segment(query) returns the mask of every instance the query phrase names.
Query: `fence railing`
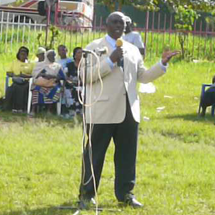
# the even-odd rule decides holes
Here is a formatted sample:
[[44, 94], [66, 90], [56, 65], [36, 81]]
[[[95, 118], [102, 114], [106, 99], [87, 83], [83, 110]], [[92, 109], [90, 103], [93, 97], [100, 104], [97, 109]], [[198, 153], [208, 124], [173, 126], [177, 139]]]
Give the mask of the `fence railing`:
[[[27, 46], [31, 45], [30, 46], [34, 49], [38, 46], [37, 43], [37, 36], [39, 32], [44, 32], [46, 28], [46, 24], [40, 24], [31, 22], [29, 19], [27, 23], [25, 16], [24, 19], [20, 21], [20, 17], [18, 20], [15, 20], [15, 16], [14, 14], [6, 13], [2, 13], [0, 19], [0, 40], [1, 46], [0, 50], [1, 52], [5, 52], [12, 51], [16, 45], [24, 44]], [[6, 15], [7, 19], [5, 21], [2, 17]], [[11, 18], [12, 15], [12, 20]]]
[[[48, 25], [42, 24], [32, 23], [30, 19], [27, 24], [24, 20], [14, 20], [14, 17], [11, 22], [9, 18], [5, 21], [0, 16], [0, 52], [9, 52], [18, 49], [16, 48], [22, 44], [28, 46], [33, 51], [40, 45], [46, 46], [51, 40], [52, 33]], [[173, 16], [167, 17], [156, 16], [152, 14], [147, 14], [145, 18], [146, 22], [144, 28], [138, 28], [134, 29], [141, 33], [146, 49], [146, 58], [152, 58], [161, 54], [163, 49], [167, 46], [173, 49], [182, 49], [178, 39], [179, 32], [173, 27]], [[71, 53], [74, 47], [79, 46], [84, 47], [94, 39], [102, 37], [105, 33], [104, 21], [100, 18], [99, 23], [95, 16], [92, 28], [81, 26], [58, 26], [59, 30], [59, 34], [54, 39], [53, 43], [55, 48], [60, 44], [65, 44]], [[193, 31], [188, 32], [184, 32], [186, 39], [184, 43], [184, 47], [186, 51], [186, 55], [190, 58], [206, 58], [213, 59], [215, 55], [214, 38], [215, 34], [213, 26], [206, 25], [206, 29], [201, 28], [202, 24], [198, 24], [199, 28], [195, 22]], [[154, 22], [158, 23], [155, 28]]]

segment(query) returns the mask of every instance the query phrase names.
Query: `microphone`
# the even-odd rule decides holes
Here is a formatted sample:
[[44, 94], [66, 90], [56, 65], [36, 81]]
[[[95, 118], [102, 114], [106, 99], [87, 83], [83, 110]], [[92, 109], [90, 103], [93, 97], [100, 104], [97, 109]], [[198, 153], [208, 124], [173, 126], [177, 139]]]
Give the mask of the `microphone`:
[[91, 53], [92, 53], [92, 50], [84, 49], [82, 49], [82, 53], [88, 53], [86, 54]]
[[[117, 61], [117, 65], [118, 67], [122, 67], [123, 69], [124, 66], [123, 57]], [[123, 43], [123, 40], [120, 38], [118, 38], [116, 42], [116, 46], [118, 47], [122, 47]]]
[[123, 43], [123, 40], [120, 38], [118, 38], [116, 42], [116, 46], [118, 47], [122, 47]]
[[108, 52], [108, 48], [106, 47], [105, 47], [98, 49], [94, 50], [95, 52], [98, 56], [102, 56], [102, 55], [107, 53]]
[[82, 49], [82, 51], [83, 53], [92, 54], [94, 53], [98, 55], [99, 56], [100, 56], [107, 53], [108, 52], [108, 48], [106, 47], [105, 47], [98, 49], [94, 50]]

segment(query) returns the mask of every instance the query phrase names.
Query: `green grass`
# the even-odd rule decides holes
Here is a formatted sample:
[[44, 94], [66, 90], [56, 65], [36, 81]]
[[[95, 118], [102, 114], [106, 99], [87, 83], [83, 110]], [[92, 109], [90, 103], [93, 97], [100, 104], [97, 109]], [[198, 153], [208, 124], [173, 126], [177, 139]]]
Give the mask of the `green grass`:
[[[134, 192], [138, 200], [145, 205], [143, 209], [135, 210], [127, 207], [125, 208], [119, 207], [114, 195], [114, 170], [113, 159], [114, 147], [112, 143], [107, 154], [98, 195], [100, 206], [106, 209], [101, 214], [107, 215], [111, 214], [136, 215], [215, 215], [215, 134], [214, 130], [215, 122], [208, 111], [205, 119], [197, 117], [197, 111], [199, 103], [199, 97], [202, 83], [210, 83], [214, 72], [214, 62], [189, 63], [183, 62], [176, 62], [170, 65], [166, 75], [154, 82], [157, 89], [156, 94], [140, 94], [142, 120], [140, 124], [137, 169], [137, 180]], [[76, 206], [81, 172], [82, 140], [82, 127], [75, 121], [68, 121], [53, 117], [40, 116], [31, 120], [24, 115], [19, 116], [0, 112], [0, 215], [73, 215], [75, 210], [60, 210], [55, 207], [62, 205]], [[3, 96], [4, 77], [2, 67], [0, 67], [0, 80], [1, 86], [0, 91]], [[95, 215], [95, 211], [84, 211], [80, 214]], [[9, 55], [4, 58], [3, 64], [7, 64], [7, 59], [11, 59]], [[156, 111], [158, 107], [166, 107], [160, 112]], [[122, 211], [109, 212], [111, 208]], [[148, 122], [144, 120], [144, 116], [149, 118]], [[153, 62], [146, 62], [147, 67]]]

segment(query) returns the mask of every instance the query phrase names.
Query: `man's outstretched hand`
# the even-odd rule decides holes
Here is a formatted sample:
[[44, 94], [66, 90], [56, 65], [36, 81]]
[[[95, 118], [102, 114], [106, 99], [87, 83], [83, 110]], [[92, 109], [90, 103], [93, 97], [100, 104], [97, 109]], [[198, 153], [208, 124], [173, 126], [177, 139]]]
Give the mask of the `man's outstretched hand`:
[[162, 57], [162, 64], [165, 65], [167, 64], [172, 57], [177, 55], [180, 54], [180, 51], [174, 50], [176, 51], [173, 51], [167, 50], [163, 52]]

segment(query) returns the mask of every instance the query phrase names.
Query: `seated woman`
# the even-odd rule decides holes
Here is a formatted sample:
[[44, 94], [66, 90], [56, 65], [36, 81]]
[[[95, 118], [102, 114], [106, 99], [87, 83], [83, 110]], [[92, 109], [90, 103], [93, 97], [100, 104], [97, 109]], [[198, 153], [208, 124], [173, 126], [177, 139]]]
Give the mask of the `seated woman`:
[[56, 54], [54, 50], [50, 50], [45, 53], [45, 61], [36, 63], [35, 67], [32, 73], [33, 78], [32, 93], [32, 110], [31, 115], [35, 115], [36, 105], [43, 105], [43, 104], [47, 105], [48, 111], [50, 113], [53, 104], [59, 101], [60, 96], [61, 92], [61, 87], [60, 80], [65, 80], [65, 76], [62, 69], [60, 64], [56, 63], [55, 60]]
[[36, 53], [36, 56], [38, 60], [37, 62], [43, 62], [45, 58], [46, 49], [42, 47], [38, 47], [38, 49]]
[[13, 61], [10, 67], [10, 71], [6, 73], [10, 78], [11, 76], [13, 82], [11, 86], [7, 88], [6, 92], [5, 101], [5, 109], [8, 110], [12, 110], [14, 113], [17, 112], [19, 113], [25, 111], [27, 108], [28, 92], [29, 84], [28, 80], [31, 76], [32, 71], [33, 67], [33, 64], [28, 62], [28, 58], [29, 50], [27, 47], [21, 46], [23, 47], [20, 47], [16, 56], [17, 60]]
[[64, 100], [66, 106], [70, 117], [74, 117], [77, 114], [82, 114], [82, 106], [79, 100], [78, 96], [78, 92], [80, 92], [81, 90], [78, 91], [78, 76], [77, 72], [78, 66], [82, 57], [82, 48], [80, 47], [76, 47], [73, 51], [73, 57], [74, 61], [67, 64], [68, 71], [67, 74], [67, 80], [65, 85]]

